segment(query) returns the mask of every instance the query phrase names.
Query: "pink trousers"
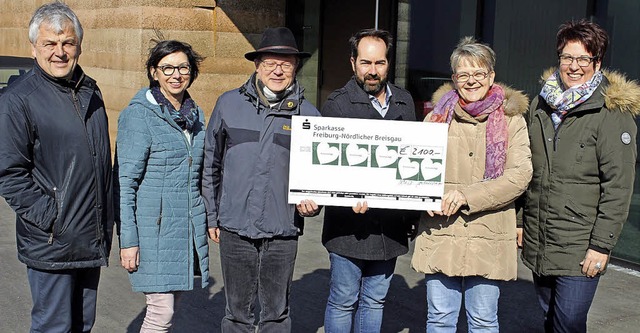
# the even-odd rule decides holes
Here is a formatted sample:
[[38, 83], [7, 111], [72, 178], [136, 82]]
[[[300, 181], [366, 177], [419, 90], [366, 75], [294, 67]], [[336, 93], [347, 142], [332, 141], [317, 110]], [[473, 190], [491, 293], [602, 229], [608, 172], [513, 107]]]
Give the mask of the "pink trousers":
[[182, 292], [168, 292], [166, 293], [145, 293], [147, 308], [145, 317], [140, 331], [141, 333], [164, 332], [171, 332], [171, 327], [173, 323], [173, 315], [175, 306]]

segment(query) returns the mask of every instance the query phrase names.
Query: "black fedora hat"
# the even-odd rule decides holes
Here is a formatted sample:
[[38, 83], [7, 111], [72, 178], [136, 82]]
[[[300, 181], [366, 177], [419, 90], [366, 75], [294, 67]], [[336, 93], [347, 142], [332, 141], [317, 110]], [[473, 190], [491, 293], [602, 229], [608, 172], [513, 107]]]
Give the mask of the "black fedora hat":
[[300, 58], [307, 58], [311, 56], [311, 54], [306, 52], [300, 52], [292, 32], [287, 27], [278, 27], [276, 28], [267, 28], [262, 35], [262, 39], [257, 50], [245, 54], [245, 58], [252, 61], [262, 54], [275, 54], [294, 55]]

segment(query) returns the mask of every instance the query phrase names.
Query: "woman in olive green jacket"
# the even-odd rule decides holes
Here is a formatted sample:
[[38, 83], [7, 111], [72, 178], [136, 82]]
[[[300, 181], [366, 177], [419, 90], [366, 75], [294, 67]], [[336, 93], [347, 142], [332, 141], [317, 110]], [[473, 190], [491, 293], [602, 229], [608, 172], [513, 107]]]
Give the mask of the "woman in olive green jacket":
[[627, 216], [633, 187], [636, 158], [636, 126], [633, 118], [640, 108], [640, 87], [617, 73], [601, 70], [601, 64], [607, 45], [607, 33], [595, 23], [584, 21], [565, 23], [558, 33], [557, 49], [559, 58], [559, 69], [544, 73], [545, 83], [540, 95], [532, 101], [528, 117], [528, 122], [534, 172], [527, 192], [524, 219], [523, 261], [533, 272], [536, 289], [540, 303], [545, 313], [545, 327], [547, 332], [585, 332], [587, 314], [595, 292], [600, 274], [604, 272], [611, 251], [615, 245]]

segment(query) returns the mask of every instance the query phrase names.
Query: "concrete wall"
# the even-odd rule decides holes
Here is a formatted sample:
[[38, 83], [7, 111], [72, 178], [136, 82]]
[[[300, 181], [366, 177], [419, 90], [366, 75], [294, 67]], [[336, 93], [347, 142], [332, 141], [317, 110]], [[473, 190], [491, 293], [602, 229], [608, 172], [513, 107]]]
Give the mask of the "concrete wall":
[[407, 88], [408, 66], [409, 52], [410, 20], [411, 22], [410, 11], [411, 7], [410, 0], [399, 0], [398, 3], [397, 31], [396, 36], [396, 55], [395, 84]]
[[[79, 62], [87, 74], [96, 79], [103, 93], [109, 116], [112, 136], [114, 141], [118, 114], [140, 88], [148, 85], [144, 67], [151, 39], [155, 37], [155, 29], [160, 30], [166, 39], [176, 39], [190, 43], [198, 53], [206, 57], [201, 67], [201, 75], [188, 91], [208, 116], [221, 93], [239, 87], [254, 70], [254, 65], [243, 57], [245, 53], [253, 50], [259, 42], [262, 31], [268, 27], [284, 25], [285, 0], [244, 0], [240, 1], [210, 0], [66, 0], [67, 4], [76, 12], [84, 28], [83, 50]], [[28, 38], [28, 23], [35, 9], [49, 1], [35, 0], [0, 0], [0, 54], [5, 55], [32, 57]]]

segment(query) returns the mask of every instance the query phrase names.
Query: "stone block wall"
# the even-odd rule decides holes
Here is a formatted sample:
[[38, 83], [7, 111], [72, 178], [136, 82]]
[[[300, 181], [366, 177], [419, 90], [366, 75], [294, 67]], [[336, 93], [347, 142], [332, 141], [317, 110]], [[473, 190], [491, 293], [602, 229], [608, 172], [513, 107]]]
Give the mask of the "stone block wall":
[[[103, 93], [109, 117], [113, 142], [115, 138], [118, 114], [140, 88], [148, 86], [144, 65], [156, 30], [160, 31], [166, 39], [176, 39], [190, 43], [194, 49], [206, 58], [201, 67], [201, 74], [188, 91], [209, 117], [219, 95], [243, 84], [254, 70], [254, 64], [244, 59], [244, 54], [256, 48], [264, 28], [285, 25], [285, 0], [239, 0], [66, 0], [67, 4], [76, 12], [84, 28], [84, 38], [79, 63], [88, 75], [96, 79]], [[35, 9], [49, 1], [37, 0], [0, 0], [0, 55], [31, 57], [31, 49], [28, 39], [28, 22]]]

